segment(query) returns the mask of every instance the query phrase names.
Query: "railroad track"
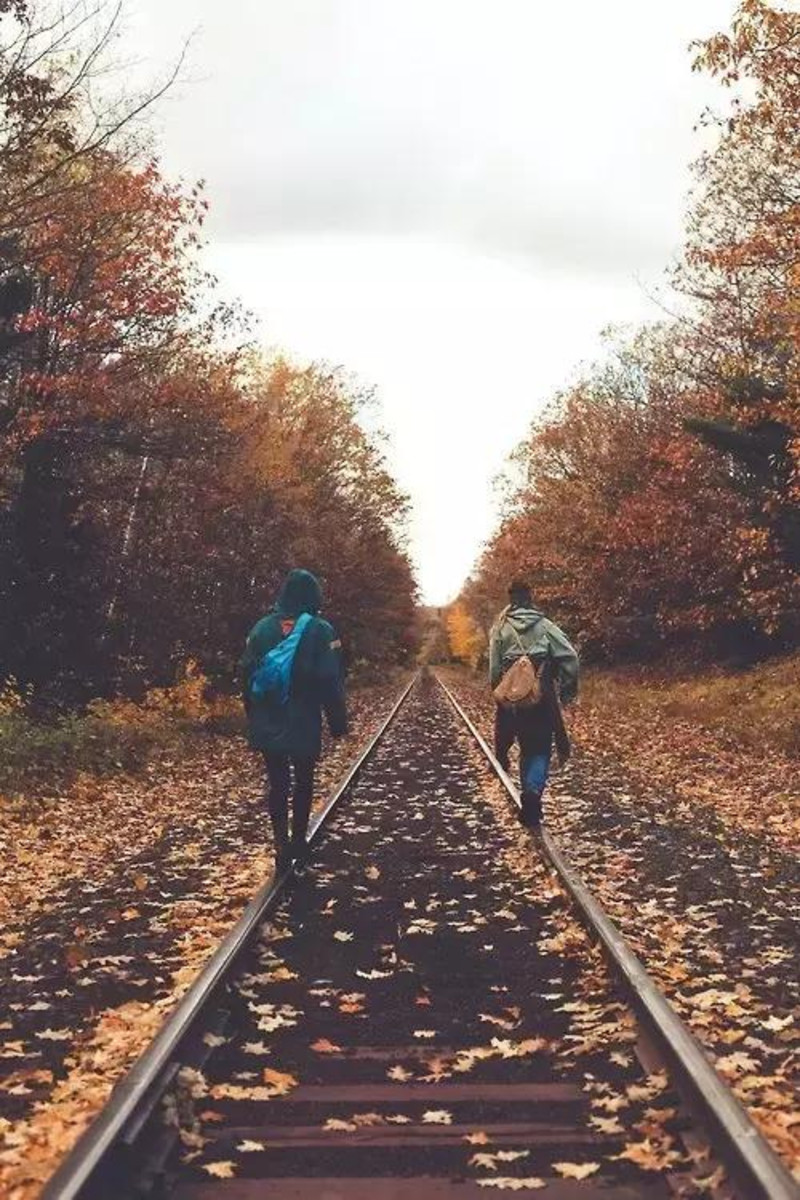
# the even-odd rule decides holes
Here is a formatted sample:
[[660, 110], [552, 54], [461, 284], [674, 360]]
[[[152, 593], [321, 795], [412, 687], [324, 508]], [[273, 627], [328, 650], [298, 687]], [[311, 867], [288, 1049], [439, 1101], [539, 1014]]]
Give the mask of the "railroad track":
[[[117, 1200], [148, 1195], [185, 1200], [311, 1199], [469, 1200], [493, 1189], [543, 1192], [553, 1200], [667, 1198], [691, 1185], [678, 1145], [696, 1153], [706, 1137], [741, 1200], [798, 1200], [800, 1190], [546, 833], [521, 855], [518, 836], [497, 805], [519, 802], [513, 785], [444, 683], [427, 678], [409, 685], [312, 828], [313, 868], [299, 880], [288, 873], [262, 888], [153, 1043], [46, 1187], [43, 1200]], [[632, 1142], [651, 1149], [659, 1171], [638, 1154], [626, 1155]], [[603, 953], [581, 941], [576, 914]], [[489, 789], [478, 749], [501, 788]], [[697, 1172], [708, 1179], [714, 1164], [704, 1163]], [[553, 882], [553, 867], [572, 902]]]

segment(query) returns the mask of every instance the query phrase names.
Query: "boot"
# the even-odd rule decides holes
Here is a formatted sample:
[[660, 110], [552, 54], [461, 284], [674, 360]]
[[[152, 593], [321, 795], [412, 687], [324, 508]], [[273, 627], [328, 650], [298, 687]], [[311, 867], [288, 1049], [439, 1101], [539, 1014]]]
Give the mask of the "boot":
[[299, 875], [303, 874], [307, 865], [309, 848], [305, 838], [293, 837], [291, 844], [291, 855], [294, 865], [295, 873]]
[[275, 861], [275, 874], [281, 874], [291, 866], [292, 858], [288, 827], [288, 820], [277, 820], [273, 819], [273, 830]]
[[528, 791], [524, 791], [521, 798], [522, 802], [521, 820], [522, 824], [531, 829], [539, 829], [542, 819], [542, 795], [540, 792]]

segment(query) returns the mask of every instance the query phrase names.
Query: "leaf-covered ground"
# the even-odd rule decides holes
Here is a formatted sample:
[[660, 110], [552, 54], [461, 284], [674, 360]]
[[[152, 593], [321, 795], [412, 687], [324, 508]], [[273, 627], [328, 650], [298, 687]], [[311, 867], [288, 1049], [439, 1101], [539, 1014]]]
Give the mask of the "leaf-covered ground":
[[[183, 757], [150, 762], [139, 777], [82, 778], [43, 810], [34, 805], [7, 816], [2, 831], [5, 870], [0, 889], [0, 1194], [14, 1200], [31, 1198], [104, 1101], [114, 1082], [143, 1048], [271, 868], [271, 835], [262, 796], [260, 765], [240, 737], [206, 736], [187, 744]], [[383, 718], [399, 688], [396, 682], [353, 693], [351, 737], [332, 747], [321, 765], [317, 794], [320, 802], [355, 752]]]
[[587, 675], [577, 719], [578, 737], [592, 745], [603, 745], [623, 760], [633, 779], [671, 791], [689, 805], [712, 804], [720, 819], [749, 833], [766, 834], [772, 842], [796, 856], [800, 848], [800, 717], [797, 700], [800, 689], [800, 656], [794, 655], [761, 663], [746, 670], [701, 669], [694, 675], [665, 676], [652, 669], [608, 670]]
[[[647, 1074], [634, 1053], [635, 1023], [608, 976], [601, 952], [591, 945], [559, 883], [517, 822], [476, 748], [435, 683], [417, 687], [325, 835], [309, 870], [262, 932], [236, 983], [231, 1026], [207, 1041], [216, 1048], [204, 1071], [185, 1080], [195, 1099], [196, 1120], [184, 1123], [184, 1146], [177, 1163], [176, 1200], [198, 1200], [212, 1193], [214, 1180], [235, 1179], [241, 1196], [477, 1196], [496, 1189], [565, 1197], [600, 1194], [620, 1200], [671, 1195], [692, 1164], [679, 1133], [685, 1126], [662, 1074]], [[714, 1172], [698, 1148], [699, 1176], [706, 1183]]]
[[[772, 784], [762, 756], [728, 745], [722, 765], [699, 730], [690, 738], [684, 731], [622, 724], [618, 713], [596, 704], [574, 716], [576, 752], [567, 770], [554, 776], [546, 809], [547, 825], [659, 982], [759, 1125], [796, 1173], [800, 1174], [800, 867], [795, 853], [797, 832], [771, 820], [771, 785], [779, 807], [785, 783], [783, 761], [779, 758]], [[490, 735], [494, 706], [483, 679], [448, 671], [447, 678], [476, 722]], [[755, 794], [762, 820], [754, 817]]]

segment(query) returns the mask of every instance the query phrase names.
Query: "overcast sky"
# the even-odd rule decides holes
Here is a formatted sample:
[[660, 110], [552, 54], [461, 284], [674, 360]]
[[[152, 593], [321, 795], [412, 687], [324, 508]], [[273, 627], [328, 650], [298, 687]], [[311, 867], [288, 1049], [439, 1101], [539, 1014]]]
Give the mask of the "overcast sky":
[[211, 209], [209, 259], [225, 290], [260, 316], [264, 344], [284, 348], [300, 361], [322, 358], [343, 365], [377, 387], [394, 470], [414, 501], [412, 544], [425, 599], [442, 603], [456, 594], [497, 518], [492, 481], [542, 402], [598, 351], [603, 327], [660, 316], [650, 296], [679, 245], [691, 161], [700, 147], [692, 125], [717, 92], [690, 70], [690, 41], [729, 24], [733, 0], [602, 0], [552, 4], [526, 0], [128, 0], [126, 47], [150, 74], [164, 66], [193, 33], [184, 80], [163, 104], [155, 122], [167, 173], [207, 180]]

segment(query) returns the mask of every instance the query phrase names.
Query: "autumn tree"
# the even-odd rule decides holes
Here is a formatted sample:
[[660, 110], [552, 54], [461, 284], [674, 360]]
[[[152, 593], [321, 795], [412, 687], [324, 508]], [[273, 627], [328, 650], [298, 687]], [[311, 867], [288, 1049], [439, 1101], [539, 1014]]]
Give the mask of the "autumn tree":
[[742, 577], [737, 552], [737, 529], [746, 516], [742, 505], [732, 504], [725, 472], [709, 450], [692, 442], [683, 428], [687, 390], [693, 385], [680, 366], [680, 346], [671, 330], [655, 328], [618, 344], [612, 357], [555, 398], [513, 456], [511, 491], [504, 519], [462, 597], [476, 620], [485, 621], [502, 606], [509, 579], [520, 575], [532, 583], [537, 602], [560, 619], [586, 649], [605, 654], [651, 654], [666, 643], [703, 641], [719, 650], [733, 631], [749, 621], [742, 604]]
[[98, 36], [81, 41], [83, 5], [68, 9], [49, 26], [20, 4], [3, 7], [11, 35], [0, 51], [0, 190], [0, 605], [0, 677], [12, 674], [58, 702], [167, 683], [189, 656], [222, 681], [231, 681], [245, 631], [271, 602], [284, 571], [301, 563], [319, 571], [343, 631], [349, 659], [401, 660], [414, 644], [415, 583], [404, 545], [405, 500], [388, 472], [379, 438], [366, 435], [362, 418], [368, 397], [337, 371], [261, 362], [249, 346], [247, 324], [233, 307], [219, 304], [196, 256], [206, 209], [202, 190], [173, 185], [130, 133], [130, 118], [153, 98], [89, 104], [93, 78], [115, 26], [116, 8]]
[[463, 603], [455, 602], [448, 610], [446, 620], [448, 640], [451, 657], [475, 669], [487, 644], [478, 625]]
[[756, 524], [740, 547], [751, 599], [765, 624], [790, 630], [800, 597], [800, 312], [797, 302], [800, 265], [800, 14], [756, 0], [742, 0], [730, 33], [718, 34], [698, 46], [695, 66], [720, 80], [732, 99], [725, 113], [705, 118], [719, 130], [720, 141], [698, 164], [700, 192], [690, 217], [685, 265], [679, 283], [697, 300], [696, 319], [686, 341], [693, 354], [701, 402], [685, 423], [729, 464], [731, 488], [748, 502]]
[[699, 189], [689, 216], [686, 252], [676, 280], [692, 303], [673, 325], [643, 331], [615, 349], [613, 357], [561, 393], [537, 420], [513, 459], [513, 484], [503, 520], [461, 598], [475, 619], [483, 621], [512, 575], [527, 575], [543, 605], [555, 611], [589, 650], [608, 655], [646, 656], [669, 650], [745, 656], [796, 644], [800, 633], [800, 459], [798, 264], [800, 260], [800, 15], [756, 0], [742, 0], [731, 29], [697, 46], [695, 67], [712, 73], [729, 91], [731, 103], [723, 116], [706, 116], [717, 137], [698, 165]]

